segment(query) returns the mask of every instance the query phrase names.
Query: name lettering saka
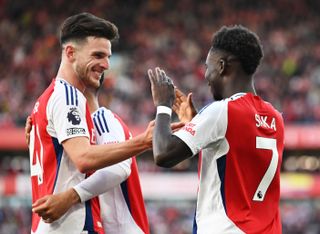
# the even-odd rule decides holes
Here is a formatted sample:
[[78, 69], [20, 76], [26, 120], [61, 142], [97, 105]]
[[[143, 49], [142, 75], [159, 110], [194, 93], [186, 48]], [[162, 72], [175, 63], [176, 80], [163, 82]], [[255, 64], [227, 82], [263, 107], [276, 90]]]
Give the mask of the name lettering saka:
[[256, 125], [259, 129], [259, 127], [270, 129], [274, 129], [272, 130], [276, 131], [276, 121], [274, 117], [268, 119], [268, 116], [264, 116], [257, 114], [255, 114]]

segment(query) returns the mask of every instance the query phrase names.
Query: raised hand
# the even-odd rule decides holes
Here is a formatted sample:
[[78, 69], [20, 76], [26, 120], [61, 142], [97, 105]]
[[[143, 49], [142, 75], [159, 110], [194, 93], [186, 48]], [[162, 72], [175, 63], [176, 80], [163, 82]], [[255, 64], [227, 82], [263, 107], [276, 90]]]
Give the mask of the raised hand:
[[189, 93], [187, 97], [182, 91], [177, 88], [175, 88], [175, 93], [176, 97], [172, 108], [174, 110], [178, 117], [180, 121], [186, 123], [186, 122], [190, 122], [193, 117], [197, 114], [197, 112], [192, 101], [192, 93]]
[[164, 70], [163, 70], [158, 67], [154, 71], [151, 69], [148, 70], [148, 74], [151, 85], [151, 89], [153, 98], [154, 105], [157, 106], [166, 106], [170, 108], [172, 107], [175, 96], [173, 83], [171, 79], [165, 74]]

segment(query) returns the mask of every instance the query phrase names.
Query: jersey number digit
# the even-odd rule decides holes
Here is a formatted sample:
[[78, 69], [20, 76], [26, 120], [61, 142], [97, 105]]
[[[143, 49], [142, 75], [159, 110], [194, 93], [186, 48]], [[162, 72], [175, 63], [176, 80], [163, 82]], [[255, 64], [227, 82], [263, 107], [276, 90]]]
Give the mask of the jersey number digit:
[[[39, 132], [38, 126], [34, 126], [31, 131], [30, 134], [30, 151], [29, 149], [30, 155], [30, 164], [31, 177], [33, 176], [37, 176], [38, 180], [38, 185], [42, 184], [43, 182], [43, 171], [42, 167], [43, 153], [43, 148]], [[40, 149], [34, 149], [35, 143], [35, 137], [37, 137], [38, 142], [39, 140]], [[33, 164], [34, 160], [33, 157], [35, 157], [35, 164]], [[35, 132], [34, 130], [35, 128]]]
[[263, 137], [256, 137], [256, 148], [259, 149], [264, 149], [271, 150], [272, 152], [272, 158], [268, 168], [261, 181], [254, 195], [253, 200], [256, 201], [263, 201], [267, 190], [271, 183], [275, 175], [278, 164], [279, 159], [279, 155], [277, 149], [277, 144], [276, 139], [267, 138]]

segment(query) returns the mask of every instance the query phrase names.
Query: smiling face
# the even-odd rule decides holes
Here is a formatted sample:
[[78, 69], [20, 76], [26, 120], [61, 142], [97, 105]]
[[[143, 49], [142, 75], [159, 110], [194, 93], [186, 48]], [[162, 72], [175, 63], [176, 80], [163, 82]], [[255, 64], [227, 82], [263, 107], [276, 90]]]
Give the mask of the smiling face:
[[110, 59], [111, 55], [111, 43], [108, 39], [102, 38], [92, 37], [88, 37], [86, 41], [82, 43], [78, 43], [75, 47], [75, 59], [73, 65], [74, 70], [77, 76], [83, 83], [87, 87], [94, 88], [98, 88], [100, 85], [100, 78], [102, 73], [109, 68]]
[[220, 53], [216, 51], [210, 49], [207, 56], [206, 63], [206, 67], [205, 78], [208, 82], [208, 84], [211, 88], [211, 92], [215, 100], [222, 100], [224, 97], [224, 91], [223, 78], [221, 75], [223, 71], [223, 66]]

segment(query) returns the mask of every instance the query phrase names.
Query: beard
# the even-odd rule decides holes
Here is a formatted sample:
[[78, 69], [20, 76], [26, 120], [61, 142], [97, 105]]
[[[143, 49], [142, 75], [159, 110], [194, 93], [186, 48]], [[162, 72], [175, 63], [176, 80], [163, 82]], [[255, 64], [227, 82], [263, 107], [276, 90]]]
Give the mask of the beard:
[[100, 84], [100, 83], [95, 81], [95, 79], [90, 77], [89, 73], [85, 66], [79, 65], [77, 67], [76, 65], [75, 71], [79, 80], [82, 81], [87, 88], [91, 88], [95, 89], [99, 88]]

